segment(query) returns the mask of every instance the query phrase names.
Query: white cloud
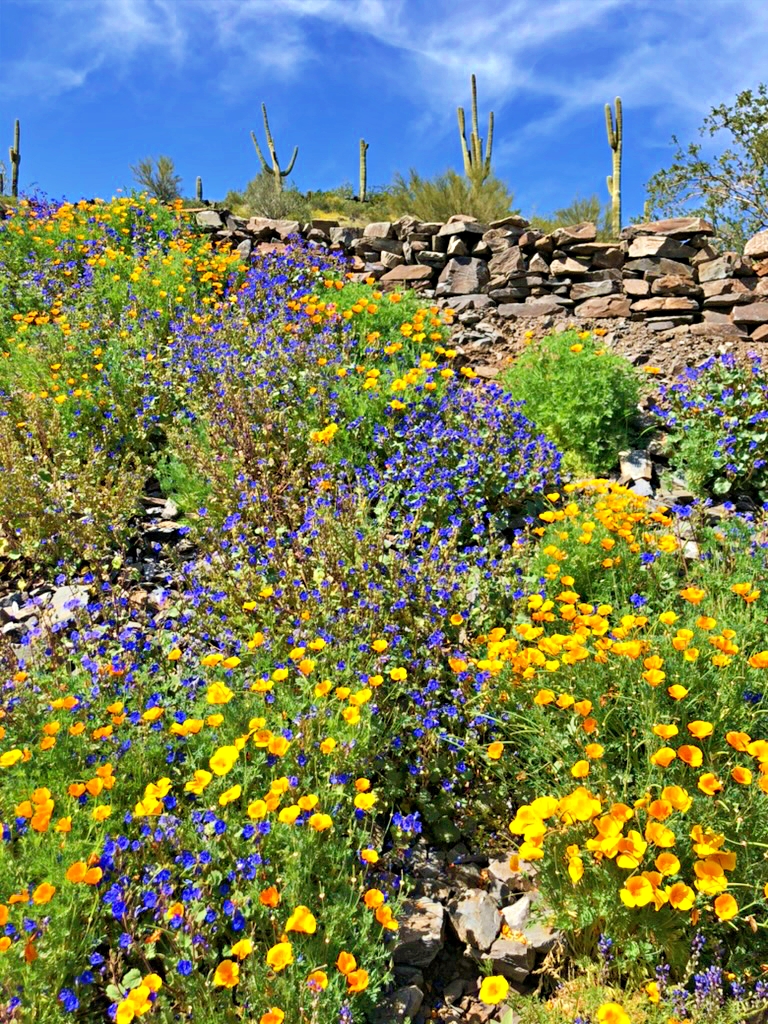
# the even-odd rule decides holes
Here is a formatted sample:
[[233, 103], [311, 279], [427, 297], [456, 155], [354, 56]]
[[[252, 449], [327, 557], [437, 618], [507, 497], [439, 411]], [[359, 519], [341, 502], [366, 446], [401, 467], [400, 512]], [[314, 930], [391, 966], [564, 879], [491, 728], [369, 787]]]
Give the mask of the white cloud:
[[[712, 104], [729, 100], [738, 90], [756, 85], [765, 72], [763, 55], [768, 47], [768, 4], [753, 1], [745, 18], [742, 0], [712, 0], [702, 3], [681, 0], [474, 0], [472, 4], [455, 0], [39, 0], [24, 9], [44, 16], [27, 52], [5, 62], [0, 83], [7, 93], [50, 96], [86, 86], [90, 76], [105, 65], [122, 72], [150, 54], [164, 58], [179, 74], [206, 64], [212, 69], [207, 84], [228, 93], [272, 78], [290, 82], [309, 70], [318, 75], [330, 59], [338, 66], [353, 61], [360, 46], [378, 46], [382, 53], [375, 70], [387, 93], [418, 100], [405, 107], [422, 127], [440, 134], [455, 130], [455, 106], [469, 104], [469, 74], [477, 73], [484, 127], [489, 109], [496, 109], [499, 128], [512, 122], [515, 132], [505, 131], [507, 154], [557, 129], [571, 118], [620, 94], [629, 118], [632, 108], [645, 107], [660, 132], [695, 127]], [[514, 121], [515, 102], [532, 99], [545, 111], [529, 122]]]

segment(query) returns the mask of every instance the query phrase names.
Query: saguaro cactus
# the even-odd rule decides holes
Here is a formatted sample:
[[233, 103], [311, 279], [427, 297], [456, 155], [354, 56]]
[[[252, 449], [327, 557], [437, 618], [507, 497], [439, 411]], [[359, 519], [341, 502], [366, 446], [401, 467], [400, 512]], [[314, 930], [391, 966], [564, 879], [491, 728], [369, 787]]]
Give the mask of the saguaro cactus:
[[620, 97], [615, 98], [615, 124], [612, 110], [610, 104], [605, 105], [606, 126], [609, 144], [613, 152], [613, 173], [607, 176], [607, 185], [612, 205], [612, 230], [614, 237], [618, 238], [621, 231], [621, 176], [623, 133], [623, 121], [622, 106]]
[[360, 202], [366, 202], [367, 176], [367, 150], [369, 146], [362, 137], [360, 140], [360, 156], [359, 179], [359, 198]]
[[255, 133], [251, 130], [251, 137], [264, 171], [273, 175], [275, 187], [279, 192], [283, 189], [283, 179], [291, 173], [298, 153], [298, 147], [295, 147], [288, 167], [283, 171], [280, 167], [268, 121], [266, 105], [262, 102], [262, 110], [268, 149], [272, 164], [272, 168], [268, 165], [259, 146]]
[[199, 175], [196, 178], [196, 199], [199, 203], [203, 201], [203, 190], [202, 179]]
[[12, 167], [11, 194], [14, 198], [18, 196], [18, 175], [20, 160], [20, 121], [16, 119], [14, 129], [14, 141], [13, 146], [9, 147], [9, 154]]
[[5, 174], [6, 168], [4, 162], [0, 160], [0, 197], [4, 195], [5, 183]]
[[475, 188], [481, 186], [490, 173], [494, 122], [494, 113], [490, 111], [489, 120], [488, 138], [484, 157], [483, 153], [483, 140], [479, 135], [477, 105], [476, 79], [474, 73], [471, 77], [472, 103], [472, 130], [468, 144], [465, 134], [465, 113], [462, 107], [457, 108], [458, 121], [463, 157], [465, 174]]

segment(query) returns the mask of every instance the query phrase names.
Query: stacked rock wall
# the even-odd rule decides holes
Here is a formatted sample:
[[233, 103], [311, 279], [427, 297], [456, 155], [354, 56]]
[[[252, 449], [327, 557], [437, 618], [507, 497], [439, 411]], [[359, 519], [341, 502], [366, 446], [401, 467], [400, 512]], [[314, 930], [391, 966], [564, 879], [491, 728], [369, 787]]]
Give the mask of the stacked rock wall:
[[196, 223], [220, 242], [232, 244], [246, 258], [256, 249], [273, 249], [297, 234], [311, 244], [342, 252], [349, 259], [351, 271], [362, 278], [373, 277], [384, 287], [407, 286], [443, 300], [459, 311], [482, 309], [509, 320], [561, 314], [589, 320], [619, 318], [642, 322], [652, 330], [663, 331], [682, 325], [701, 325], [695, 333], [760, 341], [768, 340], [768, 230], [750, 240], [743, 255], [719, 251], [713, 243], [713, 226], [699, 218], [678, 218], [628, 226], [616, 242], [597, 241], [595, 224], [583, 223], [542, 234], [521, 217], [512, 216], [487, 225], [465, 215], [452, 216], [446, 223], [420, 221], [412, 217], [348, 228], [331, 221], [316, 220], [308, 224], [255, 217], [245, 220], [226, 212], [209, 209], [195, 212]]

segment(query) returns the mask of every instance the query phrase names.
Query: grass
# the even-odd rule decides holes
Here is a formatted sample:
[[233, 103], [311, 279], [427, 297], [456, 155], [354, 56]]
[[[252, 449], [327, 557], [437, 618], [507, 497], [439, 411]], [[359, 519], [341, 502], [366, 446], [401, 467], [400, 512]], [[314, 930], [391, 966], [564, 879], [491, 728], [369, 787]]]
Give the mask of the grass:
[[[51, 580], [81, 586], [88, 598], [63, 627], [30, 622], [4, 646], [0, 733], [0, 1017], [37, 1022], [146, 1020], [364, 1022], [392, 982], [391, 952], [411, 882], [406, 864], [416, 841], [453, 837], [486, 852], [509, 852], [537, 868], [537, 882], [565, 942], [538, 996], [515, 997], [485, 964], [484, 999], [531, 1022], [736, 1022], [766, 1004], [760, 964], [768, 958], [765, 683], [766, 555], [763, 513], [711, 527], [703, 507], [664, 511], [608, 482], [565, 479], [562, 454], [507, 391], [456, 369], [447, 336], [452, 316], [409, 295], [351, 282], [334, 259], [298, 247], [248, 263], [180, 225], [180, 210], [126, 198], [103, 204], [23, 205], [0, 226], [0, 467], [0, 567], [8, 590]], [[142, 489], [156, 480], [182, 511], [190, 547], [160, 563], [166, 584], [150, 604], [142, 597], [137, 559]], [[692, 535], [701, 553], [693, 562], [682, 546]]]

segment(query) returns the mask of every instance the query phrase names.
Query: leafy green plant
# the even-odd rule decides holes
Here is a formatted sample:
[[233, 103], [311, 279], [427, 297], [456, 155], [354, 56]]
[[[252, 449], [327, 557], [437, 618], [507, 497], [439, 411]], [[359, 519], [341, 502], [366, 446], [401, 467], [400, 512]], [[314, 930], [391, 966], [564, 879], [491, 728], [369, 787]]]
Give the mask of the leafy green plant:
[[141, 160], [131, 168], [134, 178], [141, 189], [146, 191], [161, 202], [168, 203], [180, 197], [181, 193], [181, 177], [175, 173], [174, 161], [169, 156], [159, 156], [156, 160], [150, 157]]
[[516, 399], [526, 402], [526, 412], [570, 458], [570, 467], [578, 471], [605, 472], [614, 465], [618, 451], [632, 442], [640, 388], [637, 374], [626, 360], [610, 353], [586, 332], [567, 331], [532, 344], [500, 378]]
[[684, 473], [689, 486], [700, 496], [714, 495], [718, 497], [744, 495], [765, 502], [768, 498], [768, 460], [765, 456], [768, 437], [768, 376], [760, 358], [754, 355], [749, 366], [738, 362], [732, 355], [710, 359], [699, 368], [688, 370], [675, 384], [661, 389], [662, 401], [652, 408], [668, 431], [666, 445], [672, 465]]
[[708, 140], [727, 134], [731, 145], [709, 159], [701, 143], [690, 143], [683, 147], [676, 136], [672, 140], [676, 147], [672, 164], [653, 175], [646, 186], [649, 202], [648, 219], [661, 216], [700, 215], [711, 221], [720, 242], [727, 248], [740, 250], [749, 237], [768, 226], [768, 88], [761, 82], [756, 91], [746, 90], [739, 93], [733, 104], [713, 107], [698, 131], [709, 151]]
[[401, 174], [397, 174], [389, 191], [388, 206], [393, 217], [410, 214], [426, 221], [445, 221], [454, 214], [461, 213], [475, 217], [483, 223], [500, 219], [517, 212], [512, 206], [514, 198], [504, 183], [492, 175], [486, 178], [481, 185], [475, 185], [451, 169], [431, 179], [422, 178], [415, 170], [411, 168], [407, 181]]

